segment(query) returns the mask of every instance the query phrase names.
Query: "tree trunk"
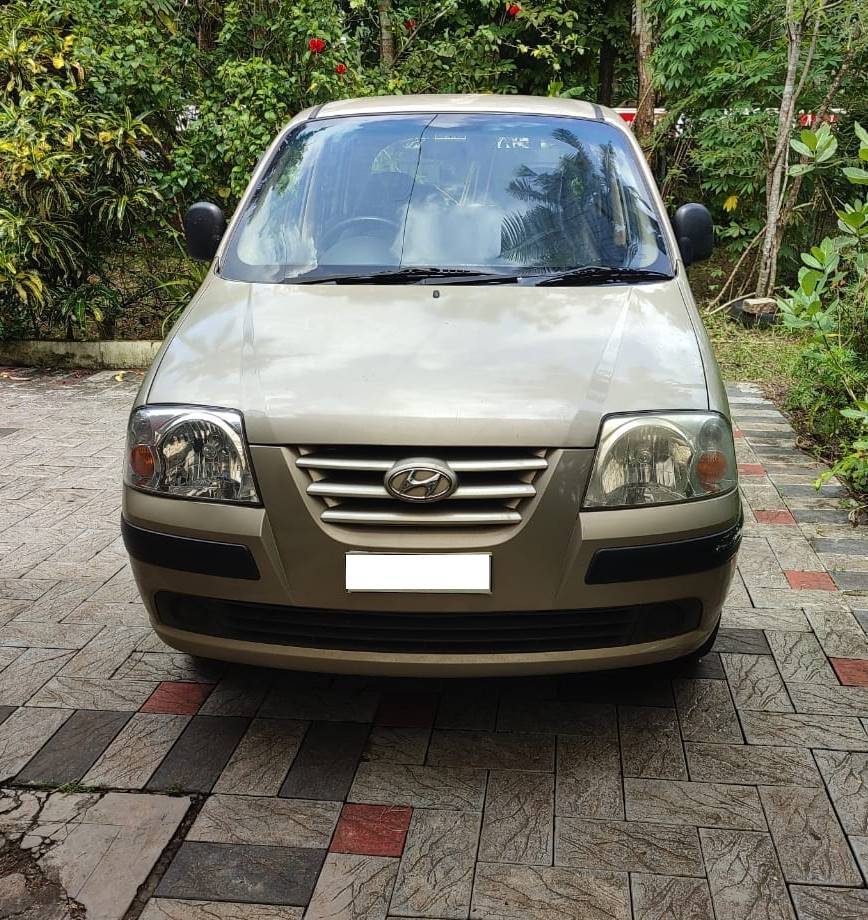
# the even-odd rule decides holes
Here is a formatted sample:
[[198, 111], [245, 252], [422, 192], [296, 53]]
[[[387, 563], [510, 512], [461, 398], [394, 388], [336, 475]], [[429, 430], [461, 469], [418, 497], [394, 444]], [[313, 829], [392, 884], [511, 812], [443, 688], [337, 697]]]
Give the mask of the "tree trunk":
[[609, 33], [609, 24], [612, 19], [613, 8], [616, 0], [606, 0], [601, 14], [604, 22], [604, 30], [601, 40], [598, 64], [598, 80], [597, 101], [602, 105], [611, 106], [613, 98], [614, 67], [616, 59], [616, 50]]
[[394, 64], [396, 56], [394, 35], [392, 31], [391, 22], [391, 0], [379, 0], [378, 5], [380, 29], [380, 57], [381, 63], [384, 67], [389, 68]]
[[632, 28], [636, 59], [638, 81], [636, 114], [633, 123], [634, 132], [649, 160], [651, 139], [654, 126], [654, 116], [655, 100], [650, 59], [653, 47], [651, 24], [648, 14], [647, 0], [634, 0]]

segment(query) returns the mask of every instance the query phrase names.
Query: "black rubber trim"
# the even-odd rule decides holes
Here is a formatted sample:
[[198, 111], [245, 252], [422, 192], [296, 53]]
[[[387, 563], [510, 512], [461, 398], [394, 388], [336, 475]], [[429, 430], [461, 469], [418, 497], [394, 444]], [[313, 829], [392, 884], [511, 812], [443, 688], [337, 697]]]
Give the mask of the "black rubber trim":
[[138, 561], [164, 568], [220, 577], [250, 580], [259, 580], [260, 574], [252, 554], [247, 546], [183, 537], [139, 528], [122, 517], [121, 528], [124, 544], [130, 556]]
[[585, 577], [585, 584], [607, 584], [675, 577], [693, 574], [714, 569], [723, 565], [737, 553], [742, 538], [742, 520], [725, 531], [698, 538], [674, 542], [596, 550]]

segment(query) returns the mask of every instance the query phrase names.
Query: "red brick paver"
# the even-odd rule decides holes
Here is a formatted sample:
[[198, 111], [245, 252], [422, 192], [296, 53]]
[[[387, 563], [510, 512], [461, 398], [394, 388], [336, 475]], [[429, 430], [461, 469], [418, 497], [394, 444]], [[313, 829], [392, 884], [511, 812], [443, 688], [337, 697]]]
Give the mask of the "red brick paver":
[[765, 467], [761, 464], [747, 463], [738, 464], [738, 471], [741, 476], [764, 476], [766, 473]]
[[793, 516], [789, 511], [777, 510], [755, 510], [754, 514], [758, 523], [795, 526], [796, 522]]
[[195, 715], [213, 688], [213, 683], [204, 683], [173, 681], [162, 681], [143, 705], [140, 711], [147, 713], [157, 713], [183, 715]]
[[784, 573], [791, 588], [832, 591], [837, 591], [837, 587], [829, 574], [825, 572], [809, 571], [801, 571], [785, 570]]
[[345, 804], [343, 808], [330, 848], [332, 852], [364, 855], [397, 857], [402, 854], [407, 831], [412, 813], [412, 808], [405, 806], [395, 806], [352, 804]]
[[843, 658], [829, 658], [830, 661], [836, 673], [841, 684], [848, 686], [864, 687], [868, 688], [868, 661], [864, 660]]

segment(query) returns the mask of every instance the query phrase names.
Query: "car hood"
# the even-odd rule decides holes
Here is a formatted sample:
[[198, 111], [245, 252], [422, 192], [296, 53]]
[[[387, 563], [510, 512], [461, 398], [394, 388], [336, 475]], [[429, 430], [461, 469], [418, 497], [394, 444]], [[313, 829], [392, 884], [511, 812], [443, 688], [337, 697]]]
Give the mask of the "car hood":
[[588, 447], [595, 444], [601, 418], [608, 413], [639, 410], [708, 409], [708, 394], [696, 333], [676, 281], [628, 286], [561, 287], [433, 285], [268, 285], [227, 281], [212, 275], [186, 312], [166, 345], [147, 397], [148, 403], [182, 403], [237, 408], [243, 412], [249, 441], [264, 444], [382, 444], [436, 446]]

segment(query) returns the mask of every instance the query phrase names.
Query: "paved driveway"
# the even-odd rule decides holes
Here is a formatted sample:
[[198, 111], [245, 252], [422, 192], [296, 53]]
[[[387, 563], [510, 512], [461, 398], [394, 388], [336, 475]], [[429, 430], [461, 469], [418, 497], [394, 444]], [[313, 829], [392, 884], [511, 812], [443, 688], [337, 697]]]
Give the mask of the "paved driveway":
[[665, 667], [595, 676], [482, 681], [376, 680], [253, 670], [198, 661], [164, 647], [150, 633], [118, 539], [119, 477], [124, 421], [138, 377], [5, 371], [0, 374], [0, 774], [6, 788], [0, 800], [0, 916], [198, 920], [283, 920], [386, 917], [621, 920], [763, 920], [868, 918], [868, 613], [868, 533], [848, 527], [835, 484], [818, 497], [810, 484], [819, 467], [795, 450], [788, 424], [752, 387], [732, 388], [746, 506], [746, 537], [717, 648], [691, 671]]

